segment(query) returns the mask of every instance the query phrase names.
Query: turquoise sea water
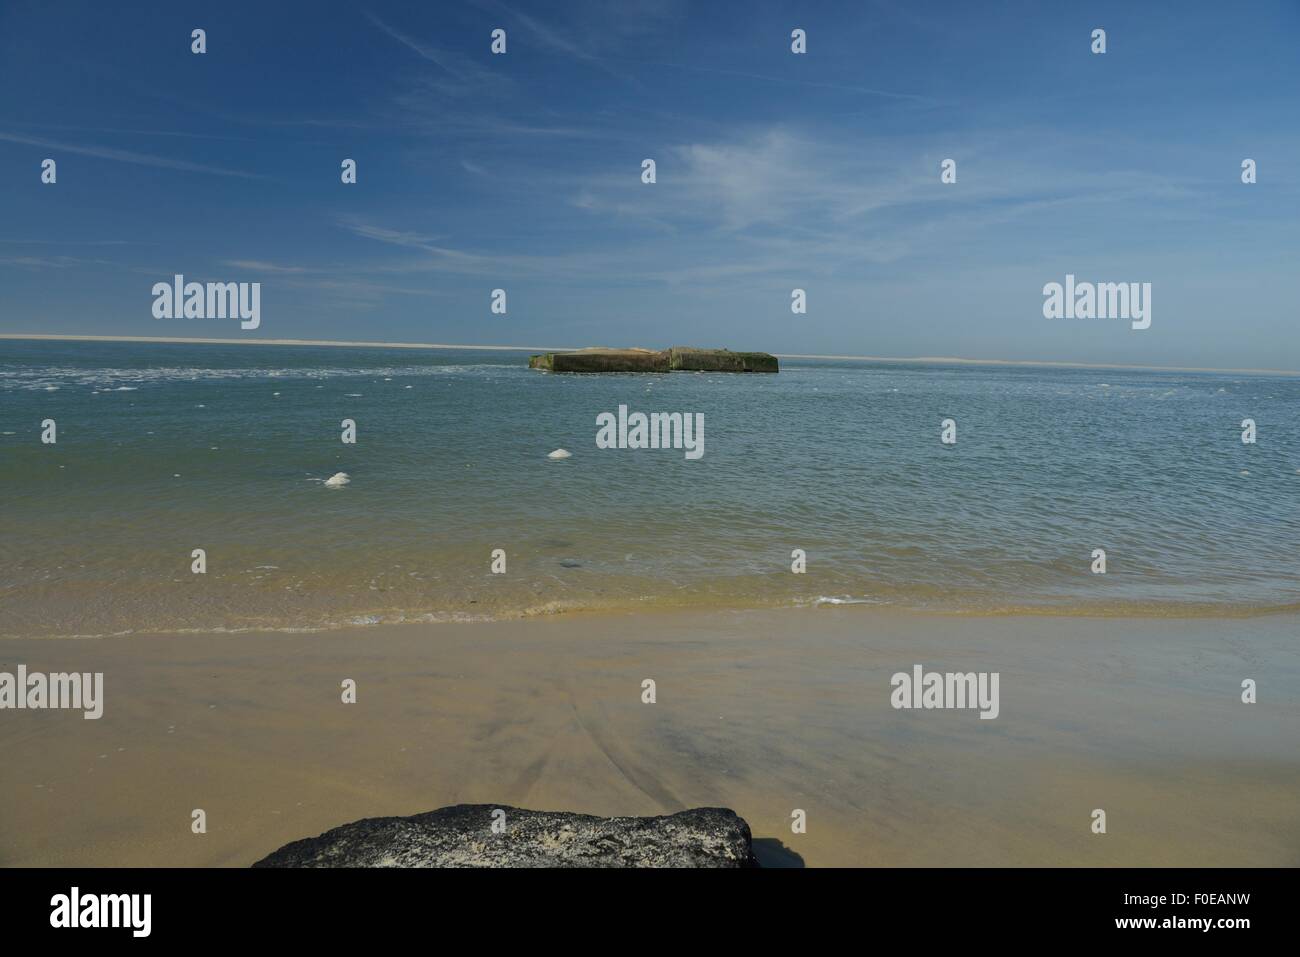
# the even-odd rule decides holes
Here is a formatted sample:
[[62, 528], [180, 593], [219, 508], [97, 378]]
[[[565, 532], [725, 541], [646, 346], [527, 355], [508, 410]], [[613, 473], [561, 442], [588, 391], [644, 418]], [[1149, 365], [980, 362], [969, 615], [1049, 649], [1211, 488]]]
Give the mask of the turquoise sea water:
[[[98, 635], [179, 630], [319, 628], [362, 622], [502, 617], [581, 609], [867, 603], [967, 613], [1003, 611], [1160, 615], [1249, 614], [1300, 607], [1300, 377], [788, 360], [776, 376], [707, 374], [568, 376], [529, 371], [524, 354], [355, 348], [0, 341], [0, 635]], [[623, 404], [632, 411], [704, 413], [705, 455], [692, 462], [679, 450], [598, 450], [596, 416]], [[957, 446], [940, 444], [940, 423], [957, 420]], [[1091, 574], [1092, 549], [1107, 550], [1107, 575]], [[1241, 443], [1242, 419], [1257, 420], [1259, 443]], [[57, 421], [58, 444], [41, 444], [41, 421]], [[207, 550], [207, 575], [190, 573], [194, 548]], [[342, 419], [357, 421], [357, 444], [340, 442]], [[807, 574], [790, 572], [793, 549], [807, 552]], [[507, 573], [490, 573], [491, 552], [506, 551]], [[322, 484], [339, 471], [351, 478], [341, 489]], [[572, 458], [547, 459], [559, 447]]]

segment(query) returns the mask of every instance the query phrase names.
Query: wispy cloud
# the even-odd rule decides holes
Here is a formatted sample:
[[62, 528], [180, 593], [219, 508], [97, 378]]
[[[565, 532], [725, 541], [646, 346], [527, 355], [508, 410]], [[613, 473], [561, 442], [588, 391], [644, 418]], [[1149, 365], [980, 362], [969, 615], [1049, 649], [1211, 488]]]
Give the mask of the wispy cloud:
[[886, 90], [854, 84], [825, 80], [813, 80], [796, 77], [785, 77], [676, 62], [653, 60], [622, 60], [618, 62], [664, 68], [778, 84], [787, 84], [801, 87], [830, 89], [894, 100], [906, 101], [920, 106], [935, 107], [942, 105], [940, 101], [928, 96], [906, 92]]
[[495, 2], [490, 5], [501, 10], [513, 19], [525, 26], [527, 30], [545, 46], [566, 55], [585, 58], [589, 55], [576, 45], [562, 32], [551, 28], [536, 18], [512, 8], [501, 2]]
[[180, 171], [249, 179], [265, 179], [259, 174], [223, 168], [164, 157], [104, 147], [79, 145], [55, 142], [39, 138], [0, 132], [0, 140], [50, 150], [89, 156], [119, 162]]
[[23, 239], [0, 238], [0, 244], [27, 245], [93, 246], [118, 246], [157, 245], [157, 243], [126, 240], [77, 240]]
[[456, 64], [452, 55], [416, 39], [399, 31], [369, 11], [365, 11], [367, 18], [384, 32], [421, 57], [433, 63], [459, 79], [467, 79], [466, 70]]
[[38, 270], [43, 269], [63, 269], [71, 267], [94, 265], [117, 265], [105, 260], [83, 258], [64, 255], [56, 256], [28, 256], [0, 257], [0, 265]]
[[548, 23], [500, 0], [474, 0], [476, 6], [502, 14], [525, 28], [529, 35], [543, 45], [559, 53], [580, 58], [592, 57], [594, 51], [607, 51], [611, 45], [621, 47], [631, 40], [642, 40], [649, 36], [670, 34], [677, 23], [685, 19], [690, 9], [688, 0], [620, 0], [616, 5], [603, 0], [571, 0], [555, 13], [564, 19], [557, 24]]
[[57, 125], [41, 124], [37, 125], [21, 124], [29, 128], [88, 134], [101, 134], [209, 140], [219, 140], [239, 142], [250, 142], [250, 138], [212, 133], [202, 133], [190, 131], [108, 127]]
[[370, 270], [363, 266], [346, 263], [317, 267], [309, 267], [258, 260], [229, 259], [221, 261], [221, 265], [273, 278], [277, 287], [305, 292], [323, 294], [326, 304], [336, 305], [340, 302], [369, 309], [375, 308], [389, 296], [441, 298], [446, 293], [436, 288], [414, 288], [373, 281], [367, 274]]
[[248, 260], [237, 259], [233, 260], [223, 260], [222, 264], [235, 268], [257, 272], [283, 275], [296, 274], [305, 274], [319, 272], [321, 270], [299, 266], [286, 266], [259, 260]]
[[534, 164], [514, 165], [500, 156], [494, 163], [494, 180], [518, 186], [504, 199], [514, 215], [539, 216], [558, 196], [578, 214], [590, 217], [591, 228], [568, 236], [564, 249], [538, 253], [501, 246], [493, 248], [372, 221], [346, 220], [339, 224], [357, 236], [403, 249], [407, 255], [368, 267], [374, 271], [562, 281], [720, 285], [796, 275], [856, 275], [860, 267], [928, 263], [937, 244], [968, 241], [1020, 219], [1043, 219], [1071, 206], [1115, 207], [1166, 195], [1186, 205], [1195, 194], [1195, 183], [1170, 180], [1167, 171], [1063, 169], [1046, 161], [1061, 146], [1030, 131], [992, 131], [954, 144], [964, 163], [960, 190], [939, 185], [939, 163], [946, 153], [924, 138], [909, 143], [776, 126], [743, 130], [663, 147], [655, 186], [641, 184], [635, 162], [618, 172], [539, 172]]
[[358, 235], [367, 238], [390, 244], [412, 248], [431, 249], [438, 237], [425, 236], [407, 231], [395, 230], [363, 223], [352, 220], [343, 220], [342, 225]]
[[432, 45], [396, 28], [369, 11], [365, 11], [366, 16], [377, 28], [424, 60], [436, 66], [443, 72], [437, 76], [424, 78], [424, 84], [444, 96], [481, 96], [493, 93], [499, 93], [513, 85], [509, 78], [496, 71], [485, 68], [466, 56]]

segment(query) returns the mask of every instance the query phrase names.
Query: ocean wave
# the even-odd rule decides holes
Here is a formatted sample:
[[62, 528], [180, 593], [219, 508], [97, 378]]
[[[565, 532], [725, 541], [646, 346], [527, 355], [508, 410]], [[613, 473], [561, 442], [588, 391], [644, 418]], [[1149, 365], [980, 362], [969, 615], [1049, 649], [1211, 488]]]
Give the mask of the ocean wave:
[[831, 607], [866, 614], [919, 614], [946, 617], [1057, 617], [1149, 620], [1154, 619], [1245, 619], [1282, 615], [1300, 616], [1300, 602], [1265, 605], [1228, 605], [1199, 602], [1120, 602], [1023, 604], [1010, 602], [992, 602], [982, 605], [942, 605], [902, 600], [824, 596], [768, 601], [756, 599], [667, 600], [642, 596], [621, 598], [554, 600], [477, 612], [420, 609], [338, 613], [313, 620], [296, 622], [273, 618], [234, 625], [180, 626], [160, 623], [94, 632], [24, 634], [0, 632], [0, 639], [112, 639], [136, 636], [170, 636], [272, 634], [310, 634], [401, 625], [455, 625], [526, 620], [539, 617], [666, 612], [727, 613], [801, 608], [812, 613]]

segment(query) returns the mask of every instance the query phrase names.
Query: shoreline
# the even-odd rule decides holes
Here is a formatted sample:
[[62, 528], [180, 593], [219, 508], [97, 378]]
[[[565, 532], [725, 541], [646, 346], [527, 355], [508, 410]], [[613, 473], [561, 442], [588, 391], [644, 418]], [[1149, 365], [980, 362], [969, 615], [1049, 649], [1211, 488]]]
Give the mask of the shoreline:
[[[0, 758], [11, 771], [0, 784], [0, 865], [246, 866], [278, 847], [360, 818], [418, 813], [458, 803], [485, 803], [603, 815], [655, 815], [695, 806], [729, 806], [748, 821], [756, 839], [774, 841], [807, 865], [1282, 866], [1300, 864], [1300, 824], [1293, 811], [1300, 778], [1300, 672], [1292, 647], [1300, 616], [1176, 620], [934, 616], [841, 606], [824, 615], [801, 609], [559, 616], [450, 629], [411, 624], [307, 634], [142, 636], [136, 641], [0, 640], [0, 670], [103, 672], [105, 713], [95, 721], [67, 711], [9, 711], [0, 719]], [[1001, 673], [1001, 714], [987, 722], [971, 711], [898, 711], [890, 706], [890, 675], [913, 667]], [[1260, 704], [1242, 704], [1239, 684], [1246, 677], [1260, 681]], [[1091, 834], [1089, 813], [1100, 806], [1109, 816], [1109, 834]], [[199, 807], [207, 813], [208, 833], [191, 834], [190, 813]], [[807, 811], [807, 834], [790, 832], [791, 809]], [[356, 681], [356, 704], [340, 701], [341, 681]], [[646, 677], [657, 682], [656, 703], [640, 700]], [[1250, 792], [1251, 815], [1240, 815], [1243, 788]]]
[[[572, 352], [594, 347], [574, 347], [411, 343], [372, 341], [185, 337], [107, 336], [66, 334], [0, 333], [0, 340], [113, 342], [132, 343], [292, 346], [332, 347], [521, 352]], [[962, 365], [1002, 367], [1065, 368], [1104, 371], [1165, 372], [1300, 377], [1300, 370], [1241, 368], [1232, 367], [1222, 368], [1186, 366], [1156, 366], [1103, 363], [1088, 363], [1053, 360], [1026, 360], [953, 357], [890, 357], [847, 354], [799, 354], [774, 352], [777, 359], [846, 361], [889, 364]]]
[[[412, 612], [410, 617], [372, 621], [344, 620], [324, 624], [194, 628], [161, 627], [148, 630], [129, 629], [99, 634], [0, 634], [0, 642], [101, 641], [160, 638], [181, 640], [195, 637], [308, 636], [354, 632], [360, 634], [391, 629], [488, 626], [539, 621], [577, 621], [682, 615], [790, 613], [827, 614], [842, 612], [890, 617], [959, 620], [1007, 619], [1087, 621], [1156, 621], [1177, 622], [1262, 620], [1300, 615], [1300, 604], [1292, 603], [1260, 607], [1183, 604], [1157, 605], [1136, 601], [1103, 609], [1086, 606], [996, 606], [987, 608], [925, 607], [881, 602], [819, 599], [791, 604], [626, 604], [567, 608], [534, 612], [502, 613]], [[1159, 613], [1138, 613], [1159, 606]]]

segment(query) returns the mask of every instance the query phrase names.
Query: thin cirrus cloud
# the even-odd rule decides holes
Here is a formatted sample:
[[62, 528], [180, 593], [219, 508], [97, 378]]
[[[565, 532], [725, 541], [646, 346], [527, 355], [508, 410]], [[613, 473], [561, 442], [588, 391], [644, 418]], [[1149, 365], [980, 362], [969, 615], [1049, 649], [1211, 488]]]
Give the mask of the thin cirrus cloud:
[[286, 266], [259, 260], [224, 260], [223, 264], [234, 268], [266, 273], [285, 275], [318, 273], [323, 270], [313, 268], [297, 266]]
[[402, 253], [368, 268], [397, 272], [431, 272], [478, 277], [503, 275], [537, 279], [727, 285], [761, 274], [852, 274], [857, 267], [902, 263], [934, 249], [937, 242], [971, 240], [979, 249], [989, 229], [1012, 229], [1017, 219], [1040, 219], [1068, 206], [1116, 207], [1121, 213], [1139, 196], [1148, 199], [1147, 216], [1156, 214], [1151, 202], [1163, 192], [1183, 201], [1195, 193], [1195, 182], [1170, 182], [1167, 175], [1138, 169], [1097, 172], [1042, 167], [1043, 159], [1032, 154], [1033, 131], [998, 131], [965, 141], [957, 151], [976, 169], [997, 169], [997, 177], [968, 176], [960, 193], [934, 189], [942, 152], [924, 142], [901, 144], [888, 138], [854, 140], [785, 126], [724, 132], [715, 138], [665, 146], [661, 152], [658, 185], [641, 184], [636, 163], [621, 172], [540, 174], [534, 168], [497, 161], [493, 176], [500, 201], [537, 219], [555, 219], [557, 204], [570, 209], [575, 225], [565, 249], [530, 255], [527, 248], [479, 247], [428, 234], [392, 222], [344, 221], [339, 224], [357, 236], [401, 249]]
[[129, 151], [97, 146], [89, 146], [60, 143], [38, 138], [9, 133], [0, 133], [0, 141], [4, 141], [104, 159], [137, 165], [222, 176], [249, 179], [265, 179], [262, 175], [253, 173]]
[[466, 56], [435, 46], [393, 26], [369, 11], [364, 14], [372, 24], [389, 37], [424, 60], [439, 68], [440, 74], [419, 78], [424, 88], [441, 97], [481, 97], [490, 93], [500, 94], [514, 86], [509, 79], [501, 73], [484, 68]]
[[89, 259], [65, 255], [58, 255], [50, 257], [26, 256], [0, 257], [0, 265], [5, 265], [28, 269], [65, 269], [71, 267], [99, 265], [107, 265], [112, 266], [117, 264], [105, 260]]

